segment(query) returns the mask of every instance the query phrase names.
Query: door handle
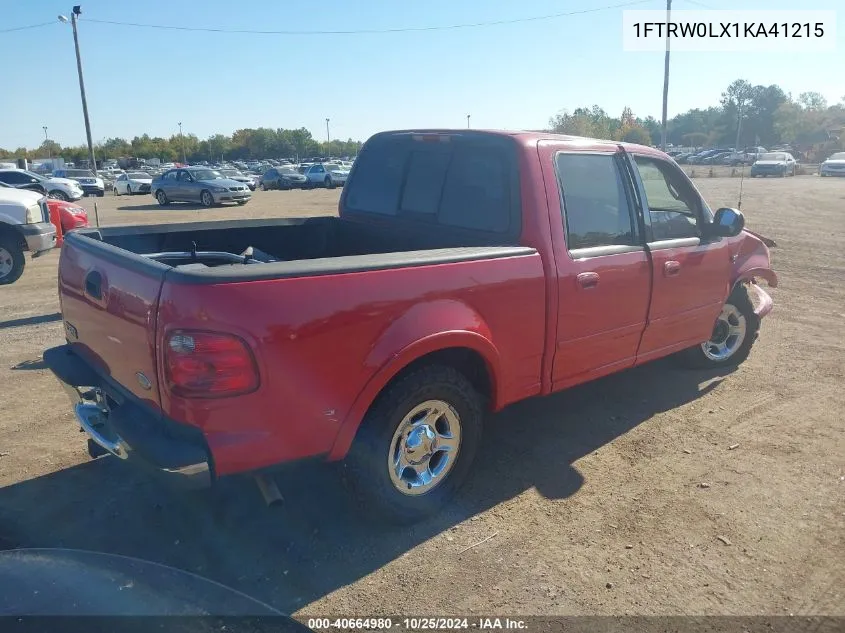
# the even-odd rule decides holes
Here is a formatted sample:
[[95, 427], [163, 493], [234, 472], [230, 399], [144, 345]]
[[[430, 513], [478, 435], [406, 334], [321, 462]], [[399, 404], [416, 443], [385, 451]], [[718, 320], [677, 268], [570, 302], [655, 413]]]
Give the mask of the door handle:
[[680, 262], [672, 260], [664, 262], [664, 275], [668, 277], [675, 276], [679, 274], [681, 267]]
[[90, 271], [85, 278], [85, 292], [94, 299], [102, 300], [102, 278], [100, 273], [96, 271]]
[[577, 275], [576, 279], [580, 287], [584, 289], [588, 289], [595, 288], [598, 284], [600, 279], [598, 273], [592, 272], [585, 272]]

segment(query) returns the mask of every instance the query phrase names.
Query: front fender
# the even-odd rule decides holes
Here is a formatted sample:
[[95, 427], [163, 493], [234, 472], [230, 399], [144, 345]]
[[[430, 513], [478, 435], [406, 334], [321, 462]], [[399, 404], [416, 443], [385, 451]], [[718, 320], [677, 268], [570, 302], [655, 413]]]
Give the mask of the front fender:
[[732, 274], [731, 283], [732, 288], [737, 284], [755, 278], [763, 278], [770, 287], [777, 287], [778, 281], [776, 273], [771, 269], [771, 261], [769, 249], [762, 237], [748, 231], [743, 231], [731, 245]]
[[441, 300], [412, 306], [399, 318], [393, 321], [376, 342], [364, 363], [374, 369], [374, 373], [357, 397], [342, 424], [328, 457], [329, 461], [342, 459], [350, 448], [356, 432], [367, 411], [380, 392], [400, 371], [419, 358], [437, 351], [453, 348], [468, 348], [478, 353], [484, 360], [491, 379], [493, 409], [497, 408], [497, 401], [500, 360], [498, 351], [492, 341], [492, 335], [487, 325], [478, 313], [465, 303], [453, 300]]

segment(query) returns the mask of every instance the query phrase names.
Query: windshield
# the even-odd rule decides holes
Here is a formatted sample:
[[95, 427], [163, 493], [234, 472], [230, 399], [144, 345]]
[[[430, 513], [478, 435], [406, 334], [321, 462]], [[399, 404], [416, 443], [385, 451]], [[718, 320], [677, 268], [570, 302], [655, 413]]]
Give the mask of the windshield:
[[787, 160], [787, 154], [783, 153], [766, 153], [758, 155], [758, 161], [783, 161]]
[[127, 177], [134, 180], [139, 179], [151, 179], [151, 176], [149, 174], [142, 172], [132, 172], [127, 174]]
[[197, 180], [210, 180], [221, 179], [225, 177], [218, 171], [209, 169], [199, 169], [197, 170], [191, 170], [190, 172], [193, 177]]
[[66, 171], [66, 176], [72, 178], [81, 178], [79, 177], [93, 178], [94, 176], [93, 172], [86, 170], [71, 169]]
[[243, 175], [240, 171], [236, 170], [228, 169], [224, 169], [219, 172], [225, 177], [243, 177]]
[[294, 169], [290, 167], [280, 167], [277, 169], [279, 173], [286, 174], [297, 174], [300, 172], [298, 172]]

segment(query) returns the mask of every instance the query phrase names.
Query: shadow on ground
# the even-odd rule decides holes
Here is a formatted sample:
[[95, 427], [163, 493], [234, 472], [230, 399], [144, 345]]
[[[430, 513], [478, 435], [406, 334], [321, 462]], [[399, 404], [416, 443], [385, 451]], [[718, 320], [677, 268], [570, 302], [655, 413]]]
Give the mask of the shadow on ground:
[[62, 319], [61, 315], [58, 311], [54, 313], [11, 319], [4, 321], [0, 321], [0, 329], [33, 325], [56, 322]]
[[488, 419], [483, 442], [471, 478], [457, 500], [440, 515], [409, 529], [364, 523], [339, 481], [337, 469], [321, 464], [297, 465], [277, 476], [285, 501], [282, 507], [266, 509], [252, 481], [238, 478], [224, 485], [225, 505], [214, 512], [205, 496], [174, 493], [109, 456], [0, 490], [0, 533], [5, 541], [19, 547], [71, 547], [129, 555], [196, 572], [267, 602], [289, 613], [369, 574], [429, 538], [532, 487], [549, 499], [566, 499], [585, 483], [572, 463], [660, 413], [696, 399], [715, 387], [725, 374], [676, 370], [669, 361], [661, 361], [545, 398], [537, 398], [520, 403]]
[[127, 204], [116, 207], [118, 211], [169, 211], [167, 210], [178, 211], [203, 210], [207, 208], [200, 204], [188, 203], [171, 203], [166, 206], [162, 206], [155, 202], [148, 204], [141, 204], [129, 205]]

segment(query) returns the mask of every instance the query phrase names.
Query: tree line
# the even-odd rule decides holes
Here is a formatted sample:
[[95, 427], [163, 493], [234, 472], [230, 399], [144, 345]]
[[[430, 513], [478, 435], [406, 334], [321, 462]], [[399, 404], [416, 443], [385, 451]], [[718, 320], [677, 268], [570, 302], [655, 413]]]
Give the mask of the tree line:
[[[828, 105], [823, 96], [815, 92], [804, 92], [794, 98], [776, 85], [753, 85], [745, 80], [739, 79], [732, 82], [722, 94], [719, 106], [695, 108], [674, 117], [667, 122], [667, 142], [679, 146], [731, 146], [740, 147], [788, 144], [812, 158], [822, 158], [834, 151], [845, 149], [845, 96], [839, 104]], [[237, 129], [232, 135], [216, 134], [201, 141], [195, 134], [175, 134], [167, 138], [142, 135], [131, 139], [109, 138], [94, 146], [97, 160], [126, 157], [158, 158], [164, 161], [199, 161], [322, 156], [355, 156], [363, 143], [354, 140], [318, 142], [307, 129], [262, 128]], [[654, 116], [638, 117], [626, 106], [619, 117], [613, 117], [598, 105], [558, 113], [549, 120], [549, 131], [580, 136], [631, 142], [658, 146], [661, 141], [661, 124]], [[88, 159], [86, 146], [62, 147], [53, 140], [46, 140], [36, 149], [21, 147], [11, 151], [0, 148], [0, 158], [39, 158], [58, 156], [77, 163]]]
[[[745, 80], [739, 79], [732, 82], [722, 94], [719, 106], [692, 109], [667, 121], [667, 144], [696, 147], [719, 146], [747, 147], [761, 145], [767, 147], [787, 143], [803, 153], [825, 156], [832, 151], [845, 150], [845, 96], [839, 104], [829, 106], [823, 96], [815, 92], [804, 92], [794, 98], [776, 85], [753, 85]], [[550, 119], [549, 130], [558, 133], [658, 146], [661, 141], [661, 124], [653, 117], [638, 118], [626, 107], [619, 118], [613, 117], [600, 107], [595, 105], [590, 108], [578, 108], [571, 112], [563, 111]]]
[[[157, 158], [165, 162], [181, 161], [185, 157], [189, 162], [204, 160], [211, 161], [248, 159], [309, 157], [316, 156], [355, 156], [360, 149], [361, 142], [350, 139], [346, 141], [334, 140], [327, 142], [318, 142], [307, 129], [244, 128], [235, 131], [231, 136], [216, 134], [202, 140], [193, 134], [175, 134], [167, 138], [150, 136], [146, 134], [127, 140], [119, 137], [109, 138], [95, 145], [94, 150], [97, 161], [127, 157], [146, 158]], [[0, 158], [34, 158], [60, 157], [75, 163], [88, 160], [88, 146], [61, 147], [57, 142], [47, 139], [37, 148], [29, 149], [22, 146], [12, 151], [0, 148]]]

